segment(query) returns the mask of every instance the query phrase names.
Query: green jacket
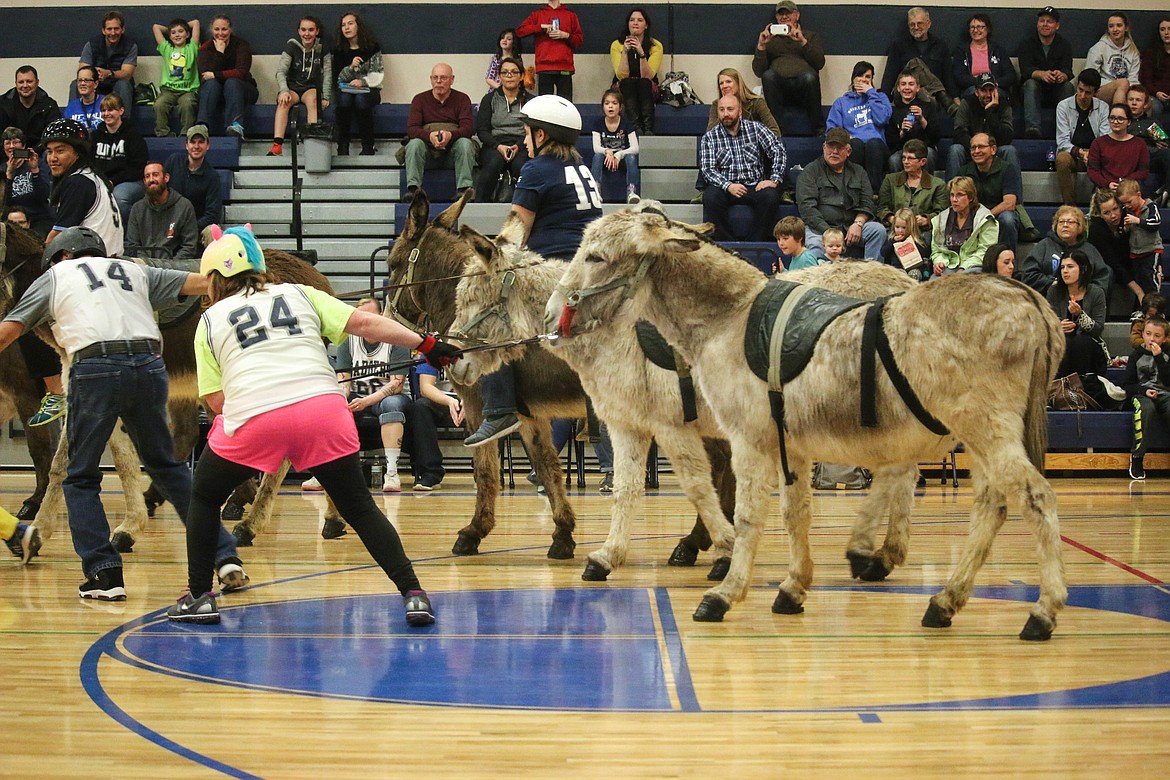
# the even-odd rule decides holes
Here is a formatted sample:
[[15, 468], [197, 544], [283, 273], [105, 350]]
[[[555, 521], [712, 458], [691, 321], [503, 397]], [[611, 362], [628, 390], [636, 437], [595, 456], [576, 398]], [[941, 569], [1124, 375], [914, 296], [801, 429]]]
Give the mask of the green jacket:
[[943, 210], [932, 221], [932, 235], [931, 258], [932, 264], [942, 264], [949, 270], [967, 270], [981, 267], [984, 255], [988, 249], [999, 240], [999, 222], [986, 206], [980, 205], [974, 217], [974, 228], [970, 237], [959, 249], [957, 253], [946, 248], [944, 244], [946, 224], [951, 212], [950, 208]]
[[906, 184], [906, 175], [904, 171], [886, 175], [881, 184], [878, 197], [878, 204], [876, 216], [883, 224], [887, 224], [893, 213], [902, 208], [911, 208], [915, 214], [931, 218], [948, 207], [949, 202], [945, 179], [922, 172], [921, 185], [917, 190], [911, 190]]

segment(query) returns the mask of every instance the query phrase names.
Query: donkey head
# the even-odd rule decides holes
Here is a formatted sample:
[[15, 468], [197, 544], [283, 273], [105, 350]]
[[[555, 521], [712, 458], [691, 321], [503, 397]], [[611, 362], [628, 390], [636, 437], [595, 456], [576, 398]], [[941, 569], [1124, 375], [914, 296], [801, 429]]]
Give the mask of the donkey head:
[[44, 242], [31, 231], [8, 223], [4, 223], [0, 228], [0, 240], [5, 244], [0, 256], [0, 315], [6, 314], [40, 274], [42, 269], [41, 260], [44, 249]]

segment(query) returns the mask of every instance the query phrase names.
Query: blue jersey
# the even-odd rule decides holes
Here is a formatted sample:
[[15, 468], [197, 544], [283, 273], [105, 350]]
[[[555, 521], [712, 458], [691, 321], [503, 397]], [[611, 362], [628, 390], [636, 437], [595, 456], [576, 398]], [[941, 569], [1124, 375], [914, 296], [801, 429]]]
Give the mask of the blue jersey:
[[587, 165], [580, 162], [565, 162], [552, 155], [541, 155], [525, 163], [515, 189], [513, 204], [535, 212], [535, 218], [527, 244], [530, 249], [548, 258], [571, 258], [579, 246], [585, 226], [602, 215], [600, 190]]

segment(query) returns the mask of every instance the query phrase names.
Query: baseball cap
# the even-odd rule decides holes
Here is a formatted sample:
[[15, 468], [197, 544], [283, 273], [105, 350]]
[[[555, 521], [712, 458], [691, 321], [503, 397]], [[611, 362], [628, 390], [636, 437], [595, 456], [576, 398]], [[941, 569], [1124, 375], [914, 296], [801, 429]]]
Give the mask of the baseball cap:
[[850, 143], [850, 137], [847, 131], [839, 127], [829, 128], [826, 134], [825, 141], [826, 144], [835, 144], [848, 146]]
[[1049, 16], [1059, 23], [1060, 19], [1060, 12], [1053, 7], [1047, 6], [1038, 11], [1037, 17], [1044, 16]]
[[996, 87], [998, 86], [995, 79], [991, 73], [983, 73], [976, 76], [974, 85], [976, 89], [990, 87]]
[[776, 14], [782, 11], [793, 12], [797, 12], [799, 7], [791, 0], [782, 0], [776, 4], [775, 10]]
[[186, 135], [187, 139], [190, 140], [196, 137], [201, 137], [208, 141], [209, 137], [209, 131], [207, 126], [203, 124], [195, 124], [188, 129]]

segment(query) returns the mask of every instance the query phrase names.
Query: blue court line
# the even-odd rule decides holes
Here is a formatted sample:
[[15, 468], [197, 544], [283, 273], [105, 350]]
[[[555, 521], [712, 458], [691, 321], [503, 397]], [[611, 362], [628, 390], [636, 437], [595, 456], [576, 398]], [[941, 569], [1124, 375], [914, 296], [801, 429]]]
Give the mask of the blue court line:
[[858, 717], [862, 723], [881, 723], [881, 719], [877, 713], [858, 713]]
[[685, 712], [699, 712], [703, 711], [697, 699], [680, 635], [667, 590], [663, 587], [657, 587], [654, 592], [660, 620], [663, 630], [668, 653], [681, 710]]

